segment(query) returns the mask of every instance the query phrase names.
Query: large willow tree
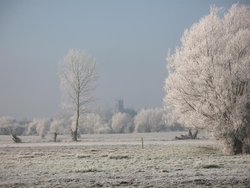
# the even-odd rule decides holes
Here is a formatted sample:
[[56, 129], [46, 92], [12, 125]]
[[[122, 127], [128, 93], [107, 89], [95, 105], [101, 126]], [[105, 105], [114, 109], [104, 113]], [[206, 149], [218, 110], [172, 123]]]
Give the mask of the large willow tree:
[[193, 24], [191, 28], [185, 31], [181, 39], [181, 44], [172, 55], [168, 55], [168, 76], [165, 86], [166, 95], [164, 99], [165, 105], [172, 108], [174, 115], [178, 116], [180, 122], [184, 123], [188, 127], [205, 128], [213, 132], [215, 136], [225, 144], [224, 150], [232, 154], [242, 153], [250, 153], [250, 7], [242, 5], [233, 5], [230, 10], [224, 13], [221, 9], [212, 7], [209, 15], [203, 18], [197, 23]]

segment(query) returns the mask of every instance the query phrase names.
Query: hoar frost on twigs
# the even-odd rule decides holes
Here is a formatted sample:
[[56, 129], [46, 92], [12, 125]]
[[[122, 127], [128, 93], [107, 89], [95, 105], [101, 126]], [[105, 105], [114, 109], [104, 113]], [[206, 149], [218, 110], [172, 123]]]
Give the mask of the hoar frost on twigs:
[[159, 108], [154, 109], [150, 108], [151, 109], [143, 109], [136, 115], [134, 120], [135, 128], [135, 132], [158, 132], [166, 130], [166, 124], [164, 120], [164, 110], [162, 109], [157, 109]]
[[29, 135], [38, 134], [42, 139], [46, 137], [44, 136], [48, 133], [50, 125], [50, 120], [48, 119], [33, 119], [32, 122], [31, 120], [27, 126], [27, 133], [25, 134]]
[[93, 113], [93, 112], [91, 113], [86, 113], [82, 116], [80, 117], [79, 122], [80, 122], [79, 129], [80, 133], [88, 134], [92, 134], [109, 133], [111, 131], [108, 125], [98, 113]]
[[129, 133], [133, 132], [134, 129], [133, 120], [131, 116], [129, 114], [125, 113], [117, 112], [119, 113], [115, 113], [112, 117], [112, 121], [111, 126], [114, 133]]
[[60, 64], [59, 75], [60, 80], [64, 98], [64, 106], [74, 113], [73, 117], [75, 119], [71, 122], [73, 123], [71, 130], [72, 134], [72, 140], [77, 142], [77, 134], [80, 115], [86, 110], [86, 105], [94, 99], [92, 93], [95, 88], [96, 74], [96, 67], [95, 60], [87, 54], [81, 51], [73, 49], [69, 51], [67, 55], [65, 56], [64, 61]]
[[167, 57], [169, 75], [166, 81], [165, 87], [166, 95], [164, 99], [165, 105], [173, 107], [173, 112], [179, 117], [179, 121], [183, 123], [188, 127], [205, 128], [213, 132], [216, 137], [224, 143], [226, 152], [233, 154], [250, 152], [250, 7], [243, 5], [233, 5], [229, 11], [222, 15], [222, 11], [215, 7], [212, 7], [209, 15], [203, 18], [197, 23], [194, 24], [190, 29], [185, 31], [181, 39], [181, 46], [177, 48], [175, 52]]

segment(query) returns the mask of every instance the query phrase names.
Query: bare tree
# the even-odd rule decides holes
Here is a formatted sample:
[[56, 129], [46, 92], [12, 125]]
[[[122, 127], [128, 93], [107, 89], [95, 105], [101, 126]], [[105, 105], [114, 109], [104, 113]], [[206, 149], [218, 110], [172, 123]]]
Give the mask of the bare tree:
[[65, 56], [64, 60], [60, 65], [59, 74], [61, 86], [63, 92], [64, 106], [71, 111], [74, 115], [74, 119], [72, 122], [71, 133], [72, 131], [72, 140], [77, 142], [77, 134], [79, 122], [79, 118], [82, 113], [86, 110], [86, 105], [94, 99], [92, 94], [95, 87], [96, 75], [96, 65], [94, 59], [85, 53], [81, 51], [73, 49], [69, 51], [67, 55]]

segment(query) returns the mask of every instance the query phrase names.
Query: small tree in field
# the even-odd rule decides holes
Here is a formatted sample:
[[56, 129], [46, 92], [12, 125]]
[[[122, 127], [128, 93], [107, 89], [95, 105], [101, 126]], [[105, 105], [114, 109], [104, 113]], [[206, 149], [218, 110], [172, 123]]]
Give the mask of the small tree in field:
[[119, 113], [115, 113], [112, 117], [112, 121], [111, 126], [114, 133], [130, 133], [132, 132], [134, 128], [133, 123], [133, 121], [129, 114], [125, 113], [117, 112]]
[[79, 119], [80, 125], [79, 127], [80, 133], [88, 134], [92, 134], [107, 133], [111, 132], [111, 131], [107, 124], [98, 113], [93, 113], [94, 112], [90, 113], [86, 113]]
[[134, 120], [135, 128], [135, 132], [158, 132], [163, 131], [167, 128], [166, 127], [164, 120], [164, 110], [162, 109], [157, 108], [155, 109], [143, 109], [135, 116]]
[[250, 7], [242, 5], [233, 5], [231, 9], [223, 15], [219, 9], [212, 7], [209, 15], [203, 18], [183, 34], [180, 47], [176, 49], [175, 53], [171, 55], [167, 58], [169, 75], [166, 81], [165, 89], [166, 93], [165, 100], [165, 105], [173, 107], [173, 113], [179, 117], [179, 121], [188, 127], [205, 128], [213, 132], [215, 136], [225, 144], [226, 152], [233, 154], [250, 152]]
[[35, 119], [37, 120], [33, 120], [36, 125], [36, 131], [42, 139], [44, 139], [46, 134], [47, 134], [49, 130], [50, 124], [51, 123], [50, 120], [46, 119]]
[[57, 142], [57, 136], [60, 132], [61, 133], [63, 132], [61, 131], [63, 126], [63, 123], [61, 119], [55, 119], [51, 122], [50, 127], [50, 133], [53, 134], [53, 141], [56, 142]]
[[79, 120], [80, 116], [85, 110], [87, 104], [93, 100], [93, 96], [92, 93], [95, 87], [96, 75], [96, 68], [95, 61], [88, 55], [83, 52], [76, 50], [70, 50], [66, 56], [65, 56], [64, 60], [60, 65], [59, 75], [64, 96], [64, 104], [73, 114], [74, 120], [71, 122], [73, 123], [71, 128], [72, 134], [72, 140], [77, 141], [77, 134], [79, 124]]

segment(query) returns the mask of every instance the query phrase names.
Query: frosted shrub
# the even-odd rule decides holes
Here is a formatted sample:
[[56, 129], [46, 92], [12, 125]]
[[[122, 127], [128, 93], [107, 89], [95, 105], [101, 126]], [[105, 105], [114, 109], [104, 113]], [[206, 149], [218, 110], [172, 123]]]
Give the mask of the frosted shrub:
[[47, 133], [48, 133], [50, 125], [50, 121], [45, 119], [40, 119], [36, 120], [37, 122], [36, 126], [36, 130], [41, 138], [44, 138]]
[[61, 131], [60, 131], [62, 127], [63, 123], [62, 120], [56, 119], [55, 119], [51, 122], [50, 127], [50, 133], [58, 133], [56, 134], [63, 132]]
[[12, 132], [11, 131], [17, 123], [15, 119], [11, 117], [5, 116], [1, 117], [0, 118], [0, 135], [8, 135]]
[[36, 127], [36, 123], [33, 119], [33, 121], [29, 122], [27, 126], [27, 133], [25, 134], [30, 135], [36, 135], [37, 134]]
[[135, 128], [135, 132], [155, 132], [164, 131], [166, 128], [164, 118], [164, 111], [163, 109], [159, 109], [155, 108], [157, 109], [143, 109], [136, 115], [134, 120]]
[[79, 123], [79, 129], [81, 133], [88, 134], [101, 133], [108, 132], [108, 128], [107, 125], [99, 114], [95, 113], [87, 113], [82, 116], [81, 117]]
[[64, 123], [63, 125], [63, 120], [59, 119], [55, 119], [51, 122], [50, 127], [50, 134], [54, 135], [53, 136], [53, 141], [56, 142], [57, 140], [57, 136], [58, 134], [62, 134], [63, 132], [64, 126], [63, 128]]
[[112, 128], [111, 128], [109, 123], [104, 123], [102, 126], [97, 129], [97, 133], [102, 134], [107, 134], [112, 132]]
[[25, 123], [24, 125], [23, 122], [20, 122], [13, 118], [14, 117], [2, 116], [4, 117], [0, 117], [0, 135], [10, 135], [11, 133], [15, 133], [17, 135], [23, 135], [25, 133], [26, 129]]
[[48, 133], [50, 126], [50, 120], [46, 119], [35, 119], [31, 121], [27, 126], [27, 135], [33, 135], [37, 134], [42, 138], [44, 138], [47, 133]]
[[133, 121], [129, 114], [125, 113], [117, 112], [119, 113], [114, 114], [112, 117], [112, 122], [111, 126], [114, 133], [128, 133], [132, 132], [134, 128], [133, 125]]

